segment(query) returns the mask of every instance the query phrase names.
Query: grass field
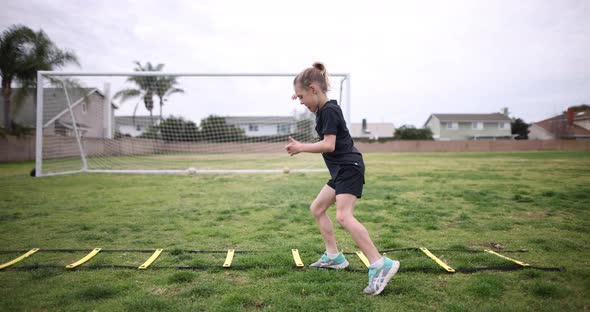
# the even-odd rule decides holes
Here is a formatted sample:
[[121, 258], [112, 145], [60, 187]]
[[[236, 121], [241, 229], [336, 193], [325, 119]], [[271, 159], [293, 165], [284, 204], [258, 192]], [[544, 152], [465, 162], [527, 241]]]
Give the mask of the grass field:
[[[187, 311], [214, 310], [321, 311], [325, 310], [358, 311], [582, 311], [590, 308], [590, 211], [590, 152], [520, 152], [498, 153], [366, 154], [367, 180], [363, 197], [357, 204], [356, 217], [366, 225], [379, 250], [424, 246], [430, 249], [491, 249], [538, 267], [566, 267], [566, 273], [530, 269], [448, 274], [420, 252], [410, 251], [389, 252], [388, 256], [402, 260], [402, 269], [381, 296], [369, 297], [361, 293], [368, 280], [363, 265], [353, 254], [348, 255], [350, 270], [338, 271], [295, 269], [290, 253], [292, 248], [299, 248], [305, 265], [315, 261], [323, 249], [322, 241], [308, 206], [327, 179], [327, 173], [235, 175], [134, 175], [82, 174], [32, 179], [28, 175], [33, 163], [0, 164], [0, 250], [57, 249], [166, 249], [153, 266], [221, 266], [226, 254], [190, 253], [185, 250], [244, 250], [269, 252], [235, 254], [234, 265], [259, 265], [249, 269], [154, 269], [142, 270], [115, 268], [67, 270], [63, 268], [45, 268], [44, 264], [67, 265], [84, 256], [86, 252], [59, 253], [42, 251], [0, 272], [0, 311], [124, 311]], [[450, 266], [458, 268], [511, 264], [505, 260], [483, 253], [438, 252], [439, 256]], [[149, 257], [149, 253], [127, 252], [106, 252], [97, 254], [87, 265], [139, 265]], [[336, 232], [340, 248], [347, 252], [358, 251], [349, 236], [339, 227]], [[0, 264], [17, 257], [20, 253], [0, 253]], [[528, 249], [527, 253], [509, 253], [519, 249]]]
[[[166, 170], [185, 170], [190, 167], [207, 170], [231, 169], [245, 169], [280, 170], [286, 167], [294, 169], [323, 169], [327, 171], [325, 165], [317, 155], [309, 154], [302, 154], [297, 157], [285, 158], [285, 153], [277, 153], [275, 148], [274, 153], [225, 153], [197, 154], [178, 153], [172, 154], [155, 154], [140, 156], [119, 156], [97, 157], [88, 157], [87, 161], [88, 169], [93, 170], [151, 170], [155, 169]], [[43, 174], [78, 171], [82, 168], [82, 162], [79, 156], [70, 158], [46, 160], [43, 165]]]

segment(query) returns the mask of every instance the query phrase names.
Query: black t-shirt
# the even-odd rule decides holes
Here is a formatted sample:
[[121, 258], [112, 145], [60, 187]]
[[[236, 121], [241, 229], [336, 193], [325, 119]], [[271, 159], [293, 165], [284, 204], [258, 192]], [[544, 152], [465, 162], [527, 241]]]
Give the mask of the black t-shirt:
[[364, 164], [362, 155], [355, 147], [351, 136], [345, 122], [342, 111], [336, 100], [330, 100], [323, 105], [316, 113], [316, 130], [321, 140], [323, 140], [326, 134], [336, 135], [335, 151], [328, 153], [322, 153], [322, 155], [332, 178], [335, 178], [340, 167], [344, 165], [349, 165], [356, 166], [364, 170]]

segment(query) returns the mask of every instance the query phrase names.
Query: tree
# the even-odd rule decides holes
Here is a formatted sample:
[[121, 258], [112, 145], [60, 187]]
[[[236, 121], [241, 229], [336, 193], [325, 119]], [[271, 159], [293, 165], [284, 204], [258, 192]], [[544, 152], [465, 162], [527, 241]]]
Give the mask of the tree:
[[582, 105], [573, 106], [569, 108], [574, 112], [590, 111], [590, 105], [586, 104], [580, 104]]
[[433, 134], [430, 128], [426, 127], [427, 128], [416, 128], [411, 125], [404, 125], [395, 130], [394, 136], [393, 140], [433, 140]]
[[3, 32], [0, 36], [0, 74], [2, 77], [2, 94], [4, 101], [4, 124], [5, 128], [11, 130], [14, 128], [12, 120], [12, 83], [15, 82], [21, 85], [19, 93], [15, 95], [15, 101], [14, 105], [18, 106], [30, 89], [36, 87], [37, 71], [44, 70], [53, 70], [71, 64], [80, 65], [77, 56], [72, 52], [58, 48], [50, 38], [41, 30], [36, 32], [26, 26], [20, 25], [13, 25]]
[[175, 93], [184, 93], [184, 90], [176, 87], [175, 85], [177, 84], [176, 77], [172, 76], [157, 76], [156, 79], [156, 88], [155, 92], [159, 99], [160, 109], [160, 120], [163, 120], [162, 107], [164, 103], [164, 99]]
[[527, 129], [532, 125], [526, 123], [525, 121], [520, 118], [512, 117], [510, 117], [510, 113], [508, 107], [505, 107], [501, 108], [500, 112], [511, 119], [511, 134], [516, 135], [515, 139], [524, 140], [528, 139], [528, 133], [531, 132]]
[[244, 132], [243, 130], [232, 125], [227, 125], [225, 119], [225, 118], [217, 116], [212, 115], [202, 120], [200, 126], [200, 138], [206, 141], [215, 142], [219, 142], [238, 141], [241, 139], [245, 138]]
[[531, 126], [525, 122], [520, 118], [512, 118], [511, 127], [511, 133], [518, 135], [514, 138], [524, 140], [528, 139], [528, 133], [531, 132], [527, 129]]
[[[132, 98], [140, 97], [143, 101], [146, 108], [150, 114], [151, 123], [153, 124], [153, 114], [154, 102], [153, 98], [157, 90], [157, 76], [132, 76], [127, 79], [127, 81], [136, 85], [136, 88], [129, 88], [118, 91], [113, 97], [114, 99], [120, 98], [122, 103]], [[165, 64], [159, 64], [154, 66], [149, 62], [147, 62], [144, 68], [139, 61], [135, 61], [136, 67], [134, 71], [138, 72], [155, 71], [161, 71]], [[137, 109], [136, 105], [135, 111]]]
[[186, 142], [187, 141], [196, 141], [199, 136], [198, 128], [194, 122], [185, 120], [181, 117], [175, 118], [173, 116], [162, 121], [158, 127], [160, 131], [161, 138], [165, 141], [171, 142], [176, 141]]

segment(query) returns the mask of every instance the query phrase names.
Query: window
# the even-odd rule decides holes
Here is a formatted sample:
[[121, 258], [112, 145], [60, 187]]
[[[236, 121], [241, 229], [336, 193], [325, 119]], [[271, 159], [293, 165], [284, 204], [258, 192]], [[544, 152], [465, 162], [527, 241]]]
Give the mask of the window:
[[82, 109], [83, 113], [86, 113], [88, 110], [88, 103], [85, 101], [83, 101], [82, 104]]
[[249, 131], [255, 132], [253, 131], [258, 131], [258, 125], [254, 124], [250, 124], [249, 127]]
[[499, 129], [510, 129], [510, 123], [506, 122], [500, 122], [499, 125]]
[[290, 126], [287, 124], [281, 124], [277, 125], [277, 133], [280, 134], [288, 134], [290, 129]]
[[447, 129], [458, 129], [459, 127], [458, 122], [447, 122]]
[[483, 122], [472, 122], [472, 129], [478, 130], [482, 130], [484, 128], [483, 126]]

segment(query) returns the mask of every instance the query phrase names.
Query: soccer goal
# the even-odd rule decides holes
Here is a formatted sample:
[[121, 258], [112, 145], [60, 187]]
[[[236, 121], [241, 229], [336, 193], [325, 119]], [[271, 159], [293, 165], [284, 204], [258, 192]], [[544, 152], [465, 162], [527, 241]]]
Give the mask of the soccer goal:
[[[315, 116], [296, 100], [292, 100], [294, 73], [168, 73], [153, 71], [117, 73], [78, 73], [39, 71], [37, 85], [36, 176], [42, 176], [86, 172], [120, 173], [268, 173], [326, 171], [320, 155], [301, 154], [291, 158], [284, 150], [290, 136], [302, 142], [316, 142]], [[346, 119], [350, 123], [350, 74], [330, 74], [331, 87], [328, 96], [339, 101]]]

